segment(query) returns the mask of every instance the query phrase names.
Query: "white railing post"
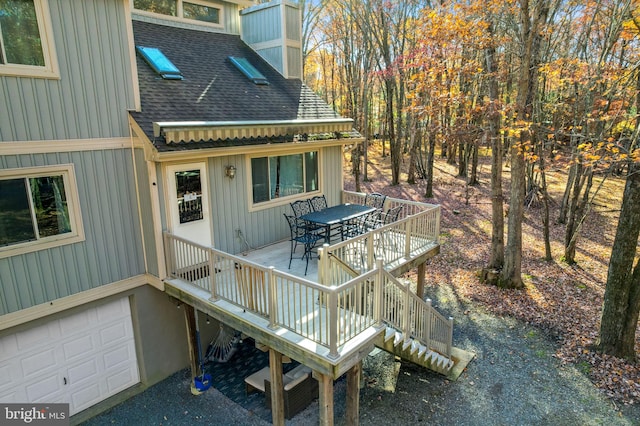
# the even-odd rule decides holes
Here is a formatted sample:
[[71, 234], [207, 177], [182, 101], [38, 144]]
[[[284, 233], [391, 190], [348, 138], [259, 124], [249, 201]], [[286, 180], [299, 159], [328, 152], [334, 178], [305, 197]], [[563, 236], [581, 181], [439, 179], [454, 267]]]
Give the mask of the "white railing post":
[[338, 358], [339, 354], [337, 349], [338, 347], [338, 308], [337, 304], [338, 298], [337, 291], [334, 289], [330, 289], [328, 295], [328, 300], [327, 307], [329, 310], [329, 358]]
[[446, 356], [451, 357], [452, 348], [453, 332], [453, 317], [449, 317], [448, 320], [448, 332], [447, 341]]
[[276, 282], [275, 275], [274, 273], [275, 269], [272, 265], [269, 269], [267, 274], [268, 278], [268, 282], [269, 318], [269, 329], [277, 329], [277, 305]]
[[325, 285], [327, 285], [328, 265], [328, 250], [329, 244], [324, 243], [322, 247], [319, 247], [317, 251], [318, 261], [318, 283]]
[[412, 224], [415, 219], [411, 218], [405, 222], [405, 259], [409, 259], [410, 255], [411, 243], [412, 234], [411, 236], [412, 228]]
[[209, 257], [209, 278], [211, 286], [211, 300], [214, 301], [218, 300], [216, 280], [215, 254], [215, 252], [210, 248], [208, 249]]
[[426, 331], [425, 329], [426, 335], [426, 343], [427, 347], [430, 351], [431, 347], [431, 331], [432, 309], [432, 300], [428, 298], [425, 303], [426, 303], [427, 307], [426, 312], [426, 326], [425, 324]]
[[409, 323], [410, 313], [411, 308], [410, 305], [410, 298], [411, 292], [409, 282], [405, 282], [405, 292], [403, 312], [402, 326], [402, 330], [404, 337], [405, 342], [410, 338], [410, 334], [411, 328]]
[[441, 213], [441, 207], [439, 206], [438, 205], [436, 214], [435, 237], [434, 239], [435, 243], [439, 244], [440, 225]]
[[374, 262], [374, 234], [378, 231], [372, 231], [374, 232], [370, 232], [370, 236], [366, 239], [367, 247], [367, 271], [374, 269], [373, 268]]
[[165, 272], [168, 277], [175, 278], [172, 272], [177, 267], [174, 265], [175, 257], [175, 251], [173, 247], [173, 242], [171, 239], [171, 234], [165, 231], [164, 236], [164, 262], [166, 266], [167, 270]]
[[376, 278], [374, 292], [374, 321], [377, 327], [378, 326], [382, 325], [382, 308], [384, 296], [383, 287], [384, 279], [384, 275], [383, 262], [381, 258], [376, 261], [376, 267], [378, 271]]

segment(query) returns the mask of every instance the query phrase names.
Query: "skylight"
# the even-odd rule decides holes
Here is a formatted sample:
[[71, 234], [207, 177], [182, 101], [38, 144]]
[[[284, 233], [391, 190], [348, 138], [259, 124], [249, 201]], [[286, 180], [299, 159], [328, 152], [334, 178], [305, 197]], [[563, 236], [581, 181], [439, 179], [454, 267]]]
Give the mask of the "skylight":
[[269, 85], [268, 81], [246, 58], [229, 56], [229, 59], [245, 76], [255, 84], [260, 85]]
[[164, 55], [160, 49], [151, 47], [136, 46], [136, 50], [155, 72], [159, 74], [163, 79], [178, 80], [182, 80], [183, 77], [179, 69]]

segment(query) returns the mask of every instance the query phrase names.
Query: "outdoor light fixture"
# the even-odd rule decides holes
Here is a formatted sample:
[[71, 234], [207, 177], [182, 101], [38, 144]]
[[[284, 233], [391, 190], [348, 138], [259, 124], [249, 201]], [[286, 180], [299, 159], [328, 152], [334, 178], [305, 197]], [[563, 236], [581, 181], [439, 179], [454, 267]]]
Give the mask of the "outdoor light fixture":
[[233, 179], [235, 176], [236, 171], [236, 167], [232, 165], [227, 165], [225, 171], [225, 175], [231, 179]]

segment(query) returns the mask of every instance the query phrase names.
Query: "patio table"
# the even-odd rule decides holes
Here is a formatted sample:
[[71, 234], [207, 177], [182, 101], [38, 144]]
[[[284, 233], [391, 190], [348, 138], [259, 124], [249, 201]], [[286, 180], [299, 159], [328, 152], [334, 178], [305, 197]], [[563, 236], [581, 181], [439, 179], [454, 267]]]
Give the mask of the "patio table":
[[324, 227], [326, 231], [325, 236], [325, 242], [330, 243], [330, 228], [337, 225], [341, 226], [346, 222], [371, 213], [377, 210], [375, 207], [357, 204], [346, 203], [330, 207], [319, 211], [315, 211], [301, 216], [299, 218], [307, 222], [319, 225]]

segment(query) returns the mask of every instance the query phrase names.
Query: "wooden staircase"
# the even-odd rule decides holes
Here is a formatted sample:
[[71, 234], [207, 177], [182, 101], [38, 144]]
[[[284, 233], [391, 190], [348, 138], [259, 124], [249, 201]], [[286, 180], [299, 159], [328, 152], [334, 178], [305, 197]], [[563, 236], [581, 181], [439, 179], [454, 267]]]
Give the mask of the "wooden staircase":
[[404, 333], [392, 327], [387, 326], [383, 337], [380, 341], [376, 342], [376, 346], [399, 357], [404, 360], [432, 370], [444, 375], [448, 374], [455, 364], [453, 359], [430, 349], [425, 345], [419, 341], [409, 336], [405, 337]]
[[384, 331], [375, 343], [378, 347], [405, 360], [430, 369], [447, 376], [456, 363], [453, 354], [452, 340], [453, 334], [453, 319], [445, 317], [434, 309], [430, 299], [424, 300], [412, 291], [409, 282], [403, 282], [385, 271], [384, 275], [381, 309], [381, 320], [385, 327]]

